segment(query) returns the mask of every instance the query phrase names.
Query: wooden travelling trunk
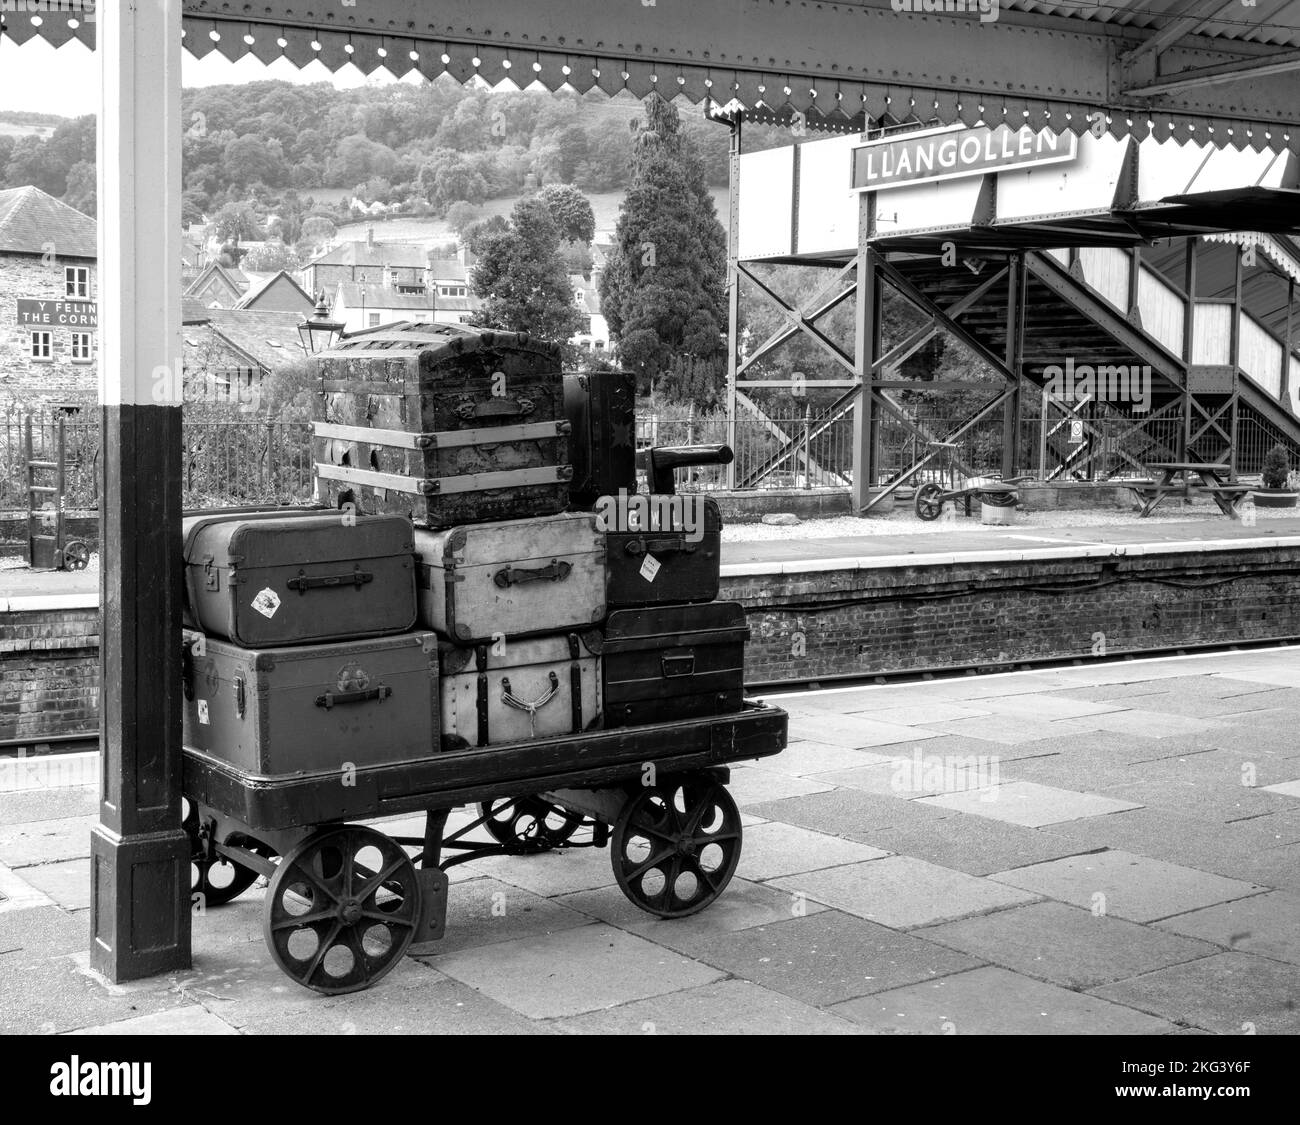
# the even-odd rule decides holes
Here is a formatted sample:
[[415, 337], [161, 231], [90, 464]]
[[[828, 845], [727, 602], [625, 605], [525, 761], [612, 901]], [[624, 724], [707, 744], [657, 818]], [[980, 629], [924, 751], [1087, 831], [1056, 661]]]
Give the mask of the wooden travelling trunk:
[[570, 501], [573, 508], [591, 508], [601, 496], [616, 496], [620, 490], [636, 492], [635, 374], [626, 372], [607, 371], [567, 375], [564, 379], [564, 410], [570, 426], [570, 461], [574, 470], [570, 489]]
[[351, 499], [361, 511], [409, 514], [415, 522], [436, 528], [557, 513], [566, 509], [570, 476], [560, 348], [518, 333], [481, 331], [454, 325], [397, 325], [351, 336], [320, 356], [320, 389], [313, 441], [318, 501], [334, 507]]
[[[605, 599], [611, 608], [712, 601], [719, 595], [722, 516], [715, 501], [698, 493], [681, 495], [641, 494], [597, 507], [606, 529], [607, 586]], [[684, 528], [687, 522], [693, 522], [698, 538]]]
[[484, 746], [578, 733], [601, 726], [601, 632], [591, 631], [467, 646], [441, 645], [441, 702], [443, 750]]
[[692, 719], [740, 711], [743, 706], [744, 645], [750, 634], [743, 607], [739, 603], [716, 602], [702, 605], [662, 606], [614, 611], [607, 620], [603, 655], [604, 691], [604, 725], [608, 728], [657, 723], [668, 719]]
[[435, 629], [458, 643], [596, 627], [605, 619], [605, 539], [594, 514], [574, 513], [490, 524], [474, 524], [441, 531], [416, 530], [420, 627]]
[[184, 520], [185, 594], [189, 621], [200, 630], [251, 648], [317, 643], [405, 632], [414, 627], [416, 618], [415, 565], [412, 524], [399, 516], [367, 517], [316, 511], [299, 513], [232, 513], [190, 517]]
[[427, 758], [439, 752], [438, 641], [433, 633], [407, 633], [399, 636], [334, 644], [251, 650], [186, 631], [183, 743], [251, 775], [272, 776], [337, 770], [341, 784], [348, 769]]

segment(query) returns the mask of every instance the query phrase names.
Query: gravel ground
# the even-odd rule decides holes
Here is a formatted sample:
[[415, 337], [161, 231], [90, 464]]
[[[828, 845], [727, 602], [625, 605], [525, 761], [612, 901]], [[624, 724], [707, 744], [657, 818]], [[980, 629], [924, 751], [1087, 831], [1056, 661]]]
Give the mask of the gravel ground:
[[[755, 523], [724, 525], [723, 542], [754, 542], [770, 540], [830, 538], [845, 536], [873, 537], [914, 534], [974, 532], [992, 530], [979, 522], [978, 511], [968, 519], [963, 515], [926, 522], [919, 519], [909, 507], [897, 509], [887, 516], [863, 518], [848, 516], [812, 520], [793, 526], [777, 526]], [[1212, 535], [1214, 525], [1232, 523], [1211, 504], [1162, 507], [1144, 520], [1134, 512], [1114, 510], [1098, 511], [1067, 511], [1017, 512], [1016, 526], [1048, 529], [1119, 526], [1159, 523], [1205, 522], [1207, 535]], [[1255, 516], [1260, 524], [1273, 519], [1295, 518], [1296, 509], [1258, 509]]]

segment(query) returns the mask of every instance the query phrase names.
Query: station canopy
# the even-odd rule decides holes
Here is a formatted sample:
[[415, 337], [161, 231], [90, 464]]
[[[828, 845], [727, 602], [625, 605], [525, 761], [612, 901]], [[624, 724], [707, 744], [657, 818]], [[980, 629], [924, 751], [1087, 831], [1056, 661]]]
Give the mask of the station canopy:
[[[974, 124], [996, 122], [1084, 134], [1098, 125], [1114, 137], [1193, 140], [1224, 148], [1264, 150], [1288, 142], [1300, 122], [1296, 93], [1300, 59], [1300, 0], [1061, 0], [646, 0], [596, 4], [582, 0], [183, 0], [185, 46], [195, 57], [217, 52], [233, 60], [250, 54], [268, 63], [284, 56], [300, 67], [317, 59], [332, 72], [352, 63], [366, 74], [379, 70], [528, 86], [646, 97], [653, 92], [714, 104], [749, 119], [845, 133], [893, 123]], [[94, 43], [93, 0], [9, 0], [4, 7], [0, 49], [38, 36], [57, 45], [73, 39]]]

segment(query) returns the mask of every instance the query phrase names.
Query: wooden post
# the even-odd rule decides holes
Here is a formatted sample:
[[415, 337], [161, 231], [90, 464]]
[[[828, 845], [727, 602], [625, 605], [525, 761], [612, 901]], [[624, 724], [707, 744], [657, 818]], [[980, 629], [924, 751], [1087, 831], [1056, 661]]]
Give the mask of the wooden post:
[[190, 966], [190, 846], [181, 825], [181, 613], [181, 358], [180, 274], [181, 0], [101, 5], [97, 27], [103, 98], [98, 134], [101, 457], [101, 798], [99, 823], [92, 831], [91, 966], [115, 982]]
[[[739, 323], [740, 307], [740, 278], [737, 266], [739, 209], [739, 160], [742, 140], [741, 121], [737, 114], [731, 123], [729, 162], [729, 214], [727, 271], [728, 301], [727, 432], [726, 443], [736, 452], [736, 427], [738, 408], [737, 387], [736, 383], [740, 341]], [[725, 467], [726, 488], [733, 491], [736, 487], [737, 457]]]

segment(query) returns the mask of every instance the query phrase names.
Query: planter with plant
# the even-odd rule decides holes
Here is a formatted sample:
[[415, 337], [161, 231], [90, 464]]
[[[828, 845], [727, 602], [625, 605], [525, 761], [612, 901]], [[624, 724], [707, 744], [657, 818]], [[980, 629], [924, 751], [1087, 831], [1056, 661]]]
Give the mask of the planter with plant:
[[1252, 495], [1257, 507], [1296, 507], [1298, 493], [1294, 485], [1295, 474], [1291, 472], [1286, 447], [1279, 442], [1269, 450], [1264, 459], [1262, 470], [1262, 488], [1253, 490]]

